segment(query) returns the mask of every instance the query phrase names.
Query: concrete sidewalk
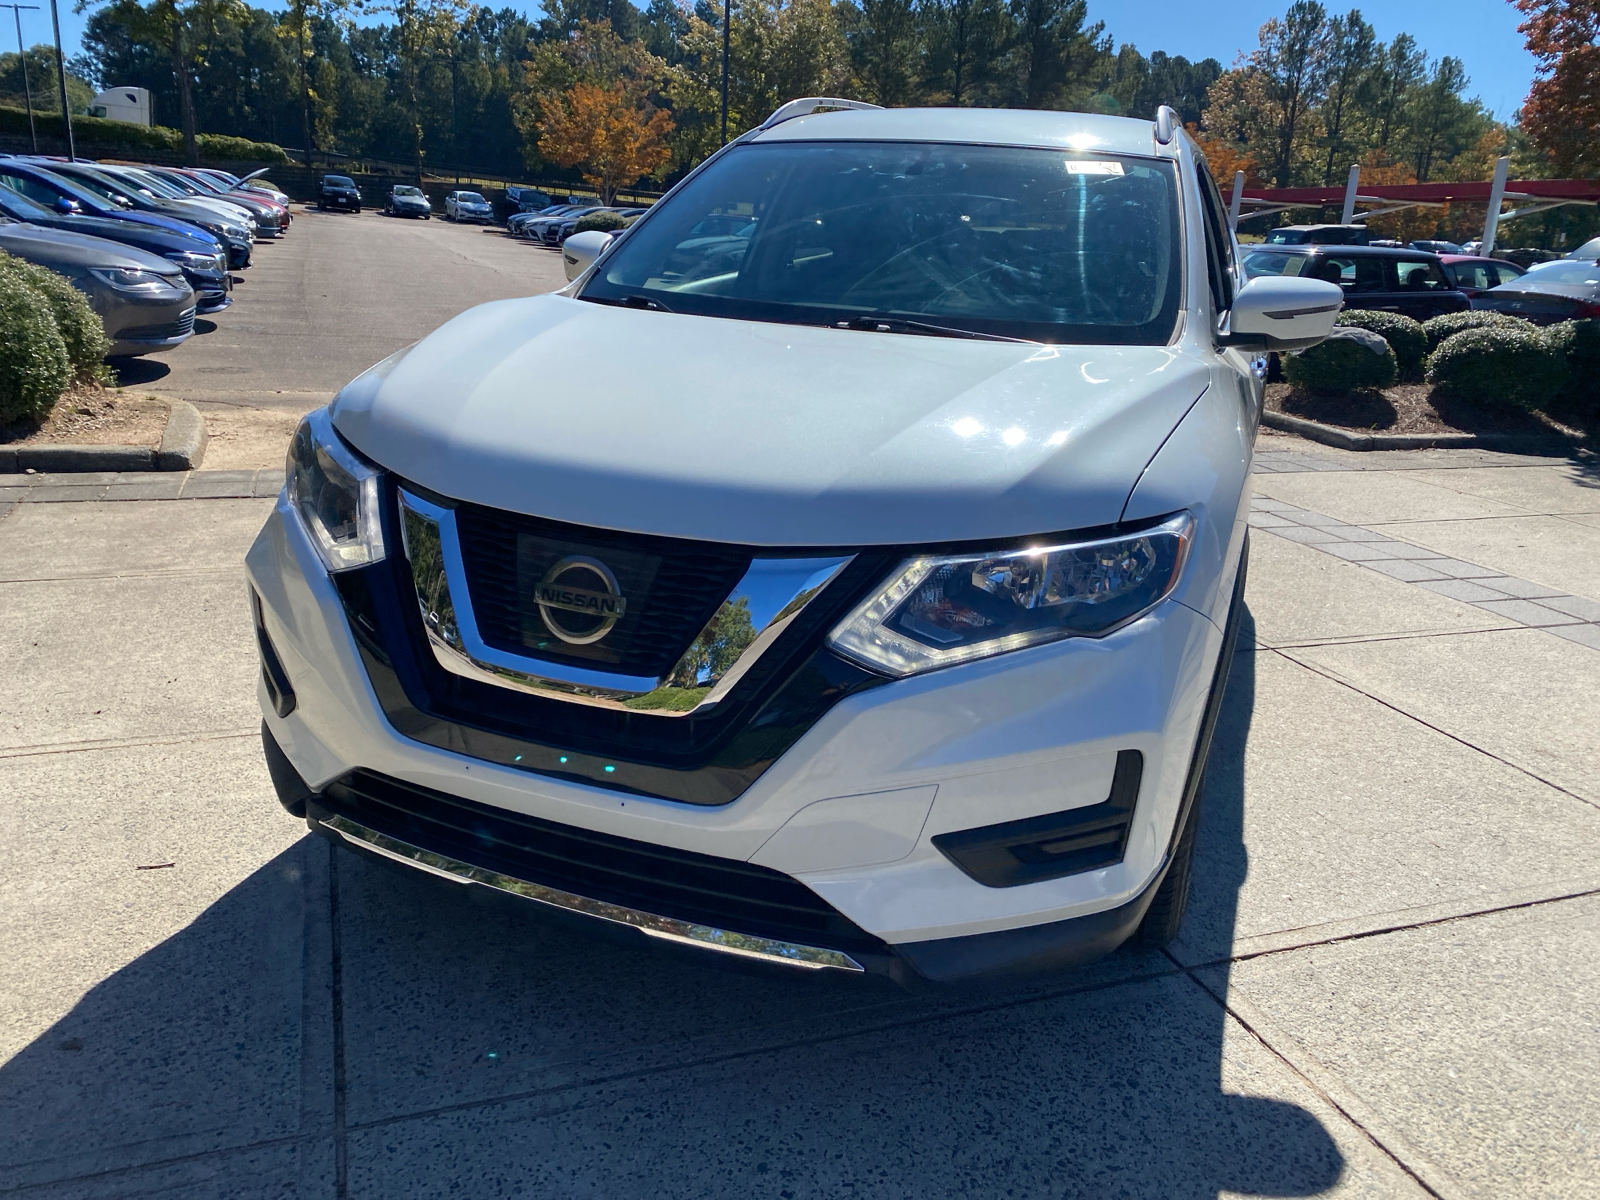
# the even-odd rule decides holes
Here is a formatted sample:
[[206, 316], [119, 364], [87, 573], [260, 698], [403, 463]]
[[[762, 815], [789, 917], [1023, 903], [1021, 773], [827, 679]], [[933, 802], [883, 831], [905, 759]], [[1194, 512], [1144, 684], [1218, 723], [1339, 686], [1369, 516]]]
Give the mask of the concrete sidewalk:
[[748, 975], [693, 958], [649, 955], [357, 860], [307, 836], [274, 802], [256, 741], [255, 658], [239, 563], [280, 479], [270, 472], [201, 473], [165, 480], [163, 498], [139, 498], [140, 480], [0, 476], [0, 797], [8, 867], [0, 894], [0, 1192], [62, 1197], [187, 1196], [918, 1197], [1589, 1196], [1600, 1173], [1600, 749], [1600, 473], [1592, 463], [1458, 452], [1358, 455], [1263, 437], [1246, 631], [1208, 777], [1193, 906], [1171, 954], [1130, 951], [1019, 993], [919, 999], [857, 981]]

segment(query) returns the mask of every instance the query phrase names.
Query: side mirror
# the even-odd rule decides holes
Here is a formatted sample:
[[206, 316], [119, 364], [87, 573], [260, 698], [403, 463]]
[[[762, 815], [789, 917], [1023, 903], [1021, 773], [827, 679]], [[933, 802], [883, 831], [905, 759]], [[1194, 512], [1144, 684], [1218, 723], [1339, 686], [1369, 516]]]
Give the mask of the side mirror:
[[81, 211], [79, 204], [74, 200], [68, 197], [58, 197], [54, 203], [53, 208], [59, 213], [65, 215], [78, 215]]
[[1342, 289], [1338, 285], [1320, 280], [1281, 276], [1261, 276], [1249, 281], [1239, 290], [1219, 332], [1218, 342], [1223, 345], [1283, 352], [1308, 348], [1326, 339], [1332, 331], [1344, 300]]
[[585, 272], [605, 251], [611, 244], [613, 237], [612, 233], [595, 230], [589, 230], [568, 236], [562, 248], [563, 263], [567, 280], [572, 281]]

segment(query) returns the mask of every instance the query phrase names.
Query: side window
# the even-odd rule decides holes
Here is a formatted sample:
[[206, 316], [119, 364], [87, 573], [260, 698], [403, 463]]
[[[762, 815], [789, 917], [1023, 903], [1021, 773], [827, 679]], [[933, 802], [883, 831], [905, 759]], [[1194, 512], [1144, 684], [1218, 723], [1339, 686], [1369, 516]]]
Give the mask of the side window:
[[1521, 277], [1522, 272], [1511, 266], [1500, 266], [1496, 265], [1493, 269], [1498, 278], [1498, 282], [1503, 284]]
[[1220, 194], [1204, 161], [1197, 161], [1197, 171], [1204, 220], [1209, 282], [1214, 306], [1219, 313], [1231, 307], [1233, 296], [1233, 243], [1228, 231]]
[[1403, 291], [1433, 291], [1448, 290], [1450, 286], [1445, 278], [1441, 267], [1436, 263], [1424, 261], [1397, 261], [1395, 265], [1398, 288]]
[[30, 199], [50, 207], [58, 198], [57, 193], [28, 178], [5, 175], [0, 177], [0, 182]]

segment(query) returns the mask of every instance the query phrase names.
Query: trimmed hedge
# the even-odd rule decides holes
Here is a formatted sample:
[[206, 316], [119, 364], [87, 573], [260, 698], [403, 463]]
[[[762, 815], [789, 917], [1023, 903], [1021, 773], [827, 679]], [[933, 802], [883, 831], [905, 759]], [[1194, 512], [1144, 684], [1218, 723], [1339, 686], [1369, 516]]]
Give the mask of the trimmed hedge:
[[0, 426], [39, 421], [47, 416], [72, 379], [73, 369], [64, 341], [47, 302], [28, 283], [23, 274], [6, 268], [16, 261], [0, 251]]
[[1600, 403], [1600, 320], [1586, 319], [1559, 323], [1545, 330], [1545, 336], [1554, 351], [1560, 354], [1566, 366], [1568, 394], [1579, 400], [1590, 403]]
[[1416, 379], [1421, 377], [1424, 358], [1429, 346], [1422, 324], [1403, 314], [1358, 309], [1342, 311], [1337, 318], [1337, 324], [1365, 329], [1378, 334], [1388, 342], [1396, 357], [1400, 378]]
[[613, 232], [625, 229], [629, 222], [620, 214], [613, 212], [595, 212], [580, 218], [575, 224], [574, 233], [593, 231]]
[[1510, 314], [1481, 310], [1440, 315], [1421, 324], [1427, 340], [1427, 350], [1430, 354], [1444, 341], [1455, 334], [1469, 329], [1494, 327], [1507, 328], [1527, 328], [1531, 324], [1522, 318]]
[[6, 256], [6, 261], [0, 264], [0, 272], [13, 276], [35, 292], [48, 307], [63, 342], [76, 382], [102, 381], [109, 375], [102, 359], [112, 344], [104, 332], [103, 322], [90, 306], [87, 298], [64, 277], [44, 267], [13, 256]]
[[[73, 115], [73, 130], [81, 151], [83, 143], [112, 147], [145, 148], [181, 152], [184, 145], [182, 131], [160, 126], [151, 127], [83, 115]], [[197, 135], [197, 147], [202, 158], [236, 162], [251, 161], [266, 164], [288, 163], [290, 159], [280, 146], [232, 136], [201, 133]], [[0, 133], [29, 135], [28, 114], [22, 109], [0, 104]], [[34, 117], [40, 135], [58, 139], [65, 139], [65, 125], [58, 114], [35, 112]]]
[[1427, 381], [1446, 394], [1486, 405], [1509, 405], [1525, 409], [1537, 408], [1560, 391], [1567, 381], [1567, 363], [1550, 338], [1533, 325], [1523, 322], [1524, 328], [1493, 326], [1468, 329], [1446, 338], [1428, 360]]
[[1306, 350], [1283, 356], [1282, 366], [1285, 378], [1294, 388], [1321, 394], [1340, 394], [1361, 389], [1381, 389], [1395, 383], [1398, 369], [1396, 355], [1392, 347], [1386, 345], [1383, 353], [1378, 353], [1362, 339], [1336, 335]]

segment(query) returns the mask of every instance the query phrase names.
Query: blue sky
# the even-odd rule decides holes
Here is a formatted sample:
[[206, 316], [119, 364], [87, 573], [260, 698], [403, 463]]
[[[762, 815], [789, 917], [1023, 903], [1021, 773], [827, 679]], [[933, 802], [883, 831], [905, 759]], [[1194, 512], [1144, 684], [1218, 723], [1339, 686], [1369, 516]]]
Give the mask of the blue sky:
[[[1451, 55], [1462, 59], [1472, 82], [1470, 87], [1500, 118], [1509, 118], [1526, 96], [1535, 66], [1515, 28], [1520, 16], [1507, 0], [1386, 0], [1362, 10], [1384, 40], [1409, 31], [1432, 56]], [[1090, 20], [1102, 21], [1118, 43], [1131, 42], [1147, 53], [1158, 49], [1195, 59], [1214, 56], [1227, 67], [1240, 51], [1254, 47], [1259, 24], [1284, 11], [1289, 0], [1232, 0], [1228, 3], [1197, 3], [1192, 0], [1089, 0]], [[36, 0], [42, 11], [22, 13], [24, 39], [30, 43], [51, 40], [48, 0]], [[71, 12], [73, 0], [58, 0], [68, 57], [75, 54], [86, 17]], [[9, 48], [15, 35], [9, 10], [0, 14], [0, 44]], [[512, 7], [537, 12], [538, 4], [512, 2]], [[1328, 4], [1332, 11], [1343, 11], [1340, 4]], [[498, 8], [504, 0], [489, 0]]]

